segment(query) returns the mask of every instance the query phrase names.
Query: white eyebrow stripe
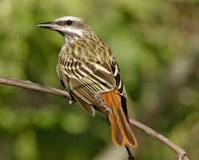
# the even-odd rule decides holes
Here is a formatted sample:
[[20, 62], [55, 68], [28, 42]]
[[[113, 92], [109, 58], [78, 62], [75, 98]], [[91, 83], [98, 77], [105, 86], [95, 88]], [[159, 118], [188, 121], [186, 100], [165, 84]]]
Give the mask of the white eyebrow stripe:
[[58, 18], [54, 21], [64, 21], [68, 20], [77, 21], [82, 21], [83, 19], [79, 17], [71, 16], [66, 16]]

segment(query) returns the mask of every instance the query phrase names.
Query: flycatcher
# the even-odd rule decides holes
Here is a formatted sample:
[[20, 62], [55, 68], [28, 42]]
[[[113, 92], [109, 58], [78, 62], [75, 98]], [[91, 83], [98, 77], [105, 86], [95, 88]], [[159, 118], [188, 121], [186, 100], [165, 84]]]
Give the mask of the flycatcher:
[[128, 147], [135, 147], [137, 143], [136, 139], [130, 127], [128, 118], [127, 107], [127, 97], [123, 82], [121, 76], [119, 68], [115, 58], [112, 53], [108, 45], [103, 42], [96, 34], [93, 30], [82, 18], [71, 16], [66, 16], [54, 20], [50, 22], [41, 23], [37, 26], [45, 28], [56, 31], [61, 34], [65, 38], [65, 42], [59, 54], [57, 69], [58, 76], [60, 80], [63, 85], [69, 92], [73, 98], [75, 100], [89, 113], [93, 116], [95, 115], [95, 109], [103, 113], [107, 116], [109, 121], [111, 125], [112, 137], [113, 142], [118, 145], [126, 147], [129, 152]]

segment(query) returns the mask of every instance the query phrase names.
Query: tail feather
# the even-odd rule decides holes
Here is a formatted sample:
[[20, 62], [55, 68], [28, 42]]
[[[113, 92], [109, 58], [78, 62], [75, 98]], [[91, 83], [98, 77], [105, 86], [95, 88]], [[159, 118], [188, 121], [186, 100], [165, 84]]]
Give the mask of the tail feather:
[[122, 135], [119, 127], [117, 123], [116, 124], [116, 120], [114, 116], [114, 115], [110, 116], [109, 115], [109, 120], [111, 124], [112, 138], [114, 143], [119, 144], [117, 145], [123, 146], [124, 140], [123, 141], [123, 136]]
[[126, 116], [122, 108], [121, 103], [121, 98], [117, 90], [112, 90], [114, 91], [103, 93], [102, 95], [105, 102], [110, 108], [112, 112], [110, 113], [108, 117], [111, 124], [112, 136], [113, 142], [119, 145], [120, 146], [136, 147], [137, 146], [137, 142], [135, 137], [131, 129]]

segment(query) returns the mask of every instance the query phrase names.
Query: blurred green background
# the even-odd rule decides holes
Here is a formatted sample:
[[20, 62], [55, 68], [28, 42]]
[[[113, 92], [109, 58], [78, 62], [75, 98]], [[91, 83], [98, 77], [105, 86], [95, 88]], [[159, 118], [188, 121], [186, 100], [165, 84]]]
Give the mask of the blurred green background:
[[[39, 83], [61, 88], [55, 70], [58, 53], [64, 42], [62, 37], [53, 32], [41, 30], [36, 27], [37, 23], [54, 19], [58, 17], [68, 15], [79, 16], [85, 18], [103, 40], [109, 44], [117, 57], [122, 71], [128, 94], [130, 115], [157, 130], [185, 149], [192, 160], [197, 160], [199, 156], [199, 4], [197, 0], [152, 0], [148, 1], [134, 0], [55, 0], [0, 0], [0, 76], [4, 76], [33, 81]], [[77, 104], [71, 105], [63, 98], [7, 86], [0, 85], [0, 160], [7, 160], [82, 160], [106, 160], [107, 153], [110, 157], [116, 155], [106, 152], [112, 151], [110, 129], [105, 117], [100, 114], [93, 118], [89, 117]], [[142, 160], [172, 160], [176, 157], [170, 150], [149, 136], [135, 129], [135, 133], [138, 139], [139, 147], [135, 150], [137, 159]], [[127, 155], [122, 153], [123, 157], [114, 159], [123, 160]], [[116, 153], [125, 149], [119, 148]]]

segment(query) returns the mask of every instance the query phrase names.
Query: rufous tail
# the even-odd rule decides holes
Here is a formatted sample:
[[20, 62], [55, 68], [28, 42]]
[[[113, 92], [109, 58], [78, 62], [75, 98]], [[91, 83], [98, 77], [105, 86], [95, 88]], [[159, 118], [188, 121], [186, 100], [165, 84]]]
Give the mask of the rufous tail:
[[129, 123], [125, 114], [122, 108], [121, 99], [121, 97], [117, 89], [114, 90], [109, 92], [107, 92], [102, 94], [102, 96], [106, 105], [110, 107], [111, 111], [108, 117], [111, 125], [112, 136], [113, 142], [119, 145], [120, 146], [135, 147], [137, 146], [137, 142], [135, 137], [130, 127]]

